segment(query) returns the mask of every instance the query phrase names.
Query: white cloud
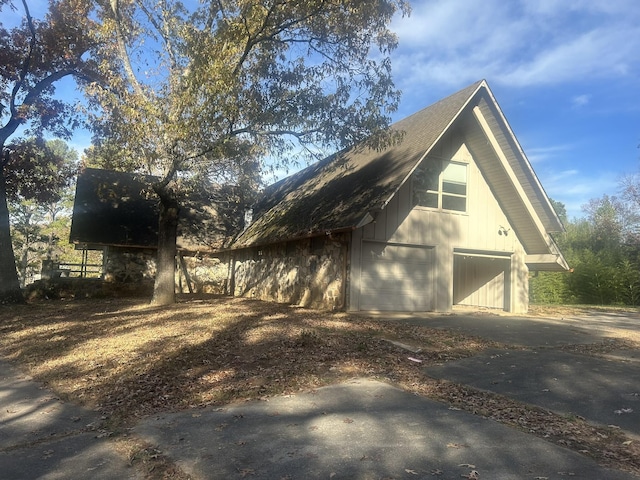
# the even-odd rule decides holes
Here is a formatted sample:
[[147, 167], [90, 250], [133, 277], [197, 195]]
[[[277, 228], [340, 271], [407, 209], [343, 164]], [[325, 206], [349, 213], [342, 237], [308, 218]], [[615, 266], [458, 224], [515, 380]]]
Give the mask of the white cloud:
[[582, 206], [592, 199], [602, 197], [605, 193], [610, 195], [619, 189], [619, 174], [611, 171], [593, 172], [586, 172], [575, 169], [560, 170], [546, 169], [537, 173], [549, 197], [564, 204], [567, 210], [569, 218], [583, 217]]
[[579, 108], [585, 106], [589, 103], [591, 99], [591, 95], [587, 94], [581, 94], [583, 95], [579, 95], [572, 98], [572, 103], [574, 107]]
[[[572, 150], [573, 146], [568, 144], [562, 145], [555, 145], [543, 147], [536, 147], [527, 149], [525, 152], [529, 161], [533, 164], [541, 163], [556, 158], [560, 155], [565, 154], [571, 150]], [[573, 172], [573, 170], [566, 172]]]
[[640, 62], [636, 53], [640, 48], [640, 11], [635, 2], [623, 2], [580, 0], [558, 2], [554, 0], [531, 2], [524, 0], [517, 2], [458, 0], [439, 1], [429, 0], [415, 4], [410, 18], [396, 19], [392, 27], [399, 35], [400, 47], [394, 56], [394, 68], [401, 88], [433, 83], [459, 86], [482, 78], [513, 86], [545, 85], [577, 80], [587, 77], [610, 78], [628, 74], [640, 68]]

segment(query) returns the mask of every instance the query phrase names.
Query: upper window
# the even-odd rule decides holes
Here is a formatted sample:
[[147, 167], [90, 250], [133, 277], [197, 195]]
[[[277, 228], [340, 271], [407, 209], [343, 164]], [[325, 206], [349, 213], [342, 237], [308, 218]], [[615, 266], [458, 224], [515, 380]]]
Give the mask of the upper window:
[[414, 205], [453, 211], [466, 212], [467, 186], [467, 164], [434, 160], [423, 163], [415, 172], [413, 178], [413, 191]]

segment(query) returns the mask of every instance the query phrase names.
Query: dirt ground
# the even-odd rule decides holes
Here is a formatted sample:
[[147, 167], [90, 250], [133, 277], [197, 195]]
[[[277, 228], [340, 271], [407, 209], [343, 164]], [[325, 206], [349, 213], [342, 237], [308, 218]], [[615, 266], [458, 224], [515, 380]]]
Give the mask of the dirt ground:
[[[603, 465], [640, 474], [640, 443], [611, 428], [594, 426], [579, 418], [568, 418], [500, 396], [426, 376], [423, 372], [426, 365], [472, 356], [489, 348], [517, 348], [458, 333], [397, 323], [382, 322], [348, 314], [315, 311], [278, 304], [223, 297], [189, 297], [170, 307], [150, 307], [144, 299], [103, 299], [38, 302], [21, 306], [0, 306], [0, 354], [52, 389], [60, 398], [100, 410], [103, 417], [102, 431], [118, 442], [133, 462], [144, 462], [155, 475], [164, 470], [166, 477], [180, 478], [180, 471], [126, 434], [141, 417], [159, 412], [192, 409], [309, 390], [358, 376], [382, 380], [412, 392], [490, 418], [589, 455]], [[640, 340], [636, 333], [619, 334], [606, 343], [580, 353], [597, 355], [613, 349], [640, 348]], [[588, 310], [577, 307], [533, 307], [531, 316], [578, 316]], [[496, 313], [487, 311], [476, 314], [491, 315]]]

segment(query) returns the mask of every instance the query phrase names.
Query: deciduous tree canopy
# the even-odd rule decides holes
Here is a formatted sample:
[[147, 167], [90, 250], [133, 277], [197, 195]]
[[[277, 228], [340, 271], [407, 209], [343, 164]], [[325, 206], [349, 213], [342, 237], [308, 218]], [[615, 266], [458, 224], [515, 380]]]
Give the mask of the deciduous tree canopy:
[[[82, 82], [95, 80], [97, 70], [87, 54], [94, 44], [90, 33], [93, 25], [90, 16], [91, 2], [82, 0], [50, 0], [47, 14], [42, 19], [32, 18], [27, 1], [0, 0], [0, 9], [4, 19], [7, 11], [22, 12], [22, 21], [18, 25], [8, 29], [0, 22], [0, 150], [3, 154], [0, 158], [0, 303], [21, 301], [9, 226], [9, 215], [6, 196], [11, 192], [20, 192], [23, 196], [42, 195], [47, 189], [27, 181], [25, 177], [17, 175], [25, 158], [39, 161], [30, 163], [33, 173], [45, 174], [49, 169], [49, 157], [27, 154], [26, 150], [33, 147], [27, 143], [18, 141], [9, 147], [8, 140], [17, 133], [26, 137], [40, 137], [46, 132], [67, 139], [80, 120], [77, 109], [54, 96], [56, 83], [66, 77], [72, 76]], [[12, 153], [21, 153], [17, 160], [12, 159]]]
[[92, 118], [97, 133], [111, 149], [116, 144], [121, 164], [161, 177], [152, 187], [161, 200], [160, 235], [154, 304], [174, 302], [175, 231], [179, 207], [178, 196], [188, 180], [200, 175], [234, 180], [258, 159], [268, 158], [277, 165], [288, 162], [293, 152], [302, 150], [312, 154], [320, 149], [342, 149], [367, 138], [373, 148], [393, 140], [385, 130], [400, 98], [391, 78], [390, 52], [396, 45], [396, 36], [387, 28], [395, 12], [408, 13], [409, 7], [405, 0], [304, 0], [300, 1], [278, 0], [209, 0], [195, 6], [173, 0], [114, 0], [101, 3], [98, 11], [100, 48], [95, 52], [107, 84], [91, 84], [87, 91], [99, 113]]

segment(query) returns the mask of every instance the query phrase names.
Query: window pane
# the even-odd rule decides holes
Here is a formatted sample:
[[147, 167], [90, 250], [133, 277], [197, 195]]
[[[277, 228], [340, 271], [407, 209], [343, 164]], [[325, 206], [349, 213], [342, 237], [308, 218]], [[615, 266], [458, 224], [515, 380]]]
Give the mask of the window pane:
[[466, 184], [466, 173], [467, 169], [466, 165], [452, 163], [448, 163], [445, 167], [443, 173], [443, 182], [446, 181], [459, 184]]
[[416, 183], [415, 184], [418, 189], [423, 190], [438, 191], [438, 182], [441, 166], [440, 161], [428, 161], [422, 163], [415, 172], [414, 178]]
[[414, 205], [416, 205], [433, 208], [438, 208], [438, 194], [436, 193], [429, 192], [418, 190], [414, 190]]
[[466, 197], [458, 197], [443, 195], [442, 200], [442, 208], [448, 210], [458, 211], [462, 212], [466, 211]]
[[444, 181], [443, 184], [443, 193], [448, 193], [460, 195], [466, 195], [466, 184], [462, 184]]

